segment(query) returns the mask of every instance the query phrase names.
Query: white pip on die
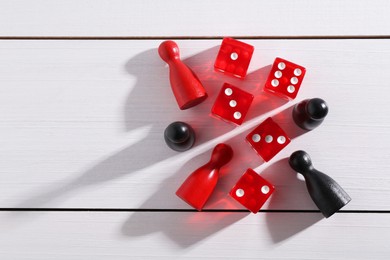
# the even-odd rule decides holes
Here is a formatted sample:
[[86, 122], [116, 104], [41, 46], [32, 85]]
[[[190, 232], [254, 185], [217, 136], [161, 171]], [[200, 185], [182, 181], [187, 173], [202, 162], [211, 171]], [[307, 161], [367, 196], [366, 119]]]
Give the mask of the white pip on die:
[[265, 84], [264, 90], [266, 91], [291, 100], [294, 99], [297, 95], [306, 72], [305, 68], [299, 65], [293, 63], [284, 59], [277, 57], [274, 62], [267, 80]]
[[237, 125], [241, 125], [243, 122], [254, 98], [253, 95], [232, 85], [225, 83], [221, 89], [217, 98], [211, 110], [212, 114], [226, 121], [231, 122]]

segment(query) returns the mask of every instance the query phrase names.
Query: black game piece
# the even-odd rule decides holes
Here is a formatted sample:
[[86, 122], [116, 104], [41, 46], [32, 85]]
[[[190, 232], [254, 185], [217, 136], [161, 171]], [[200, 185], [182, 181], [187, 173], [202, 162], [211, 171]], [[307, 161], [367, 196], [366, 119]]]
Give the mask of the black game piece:
[[188, 124], [184, 122], [177, 121], [172, 123], [165, 129], [164, 134], [164, 138], [167, 145], [172, 149], [180, 152], [185, 151], [191, 148], [193, 145], [195, 141], [195, 133], [192, 127]]
[[338, 183], [331, 178], [325, 174], [315, 169], [312, 164], [310, 156], [304, 151], [297, 151], [290, 155], [289, 163], [292, 168], [296, 171], [304, 176], [306, 183], [307, 188], [310, 195], [312, 199], [325, 217], [328, 218], [344, 206], [351, 200], [350, 196], [346, 193]]
[[292, 113], [294, 121], [298, 126], [306, 130], [311, 130], [315, 128], [321, 124], [328, 113], [328, 107], [327, 103], [323, 100], [319, 98], [314, 98], [312, 99], [308, 99], [304, 100], [297, 104], [295, 106]]

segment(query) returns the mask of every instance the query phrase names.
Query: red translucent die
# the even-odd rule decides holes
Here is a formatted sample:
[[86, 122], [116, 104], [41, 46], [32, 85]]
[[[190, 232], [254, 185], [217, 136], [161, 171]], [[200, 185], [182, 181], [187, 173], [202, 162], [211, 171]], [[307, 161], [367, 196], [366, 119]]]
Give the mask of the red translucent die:
[[218, 54], [214, 65], [215, 69], [222, 72], [241, 78], [245, 77], [254, 51], [254, 47], [250, 45], [240, 41], [230, 38], [224, 38], [223, 40]]
[[217, 116], [226, 121], [231, 122], [238, 125], [241, 125], [248, 111], [253, 100], [253, 95], [234, 86], [227, 83], [225, 83], [222, 88], [211, 110], [212, 114]]
[[267, 80], [265, 84], [264, 90], [275, 94], [284, 98], [290, 99], [294, 99], [296, 97], [299, 90], [306, 71], [307, 70], [303, 67], [288, 61], [280, 58], [276, 58], [273, 65]]
[[189, 176], [179, 188], [176, 193], [177, 196], [196, 209], [200, 211], [212, 193], [217, 183], [219, 176], [219, 172], [220, 168], [226, 164], [231, 160], [233, 156], [233, 152], [232, 148], [228, 145], [224, 144], [218, 144], [214, 149], [212, 153], [210, 161], [193, 172]]
[[254, 149], [265, 161], [269, 161], [271, 159], [292, 141], [290, 139], [281, 127], [272, 120], [272, 118], [268, 118], [263, 122], [251, 132], [247, 135], [246, 139]]
[[247, 169], [247, 170], [238, 181], [232, 189], [229, 194], [236, 200], [252, 212], [256, 214], [261, 208], [275, 190], [274, 186], [251, 169]]
[[169, 66], [169, 76], [172, 90], [177, 102], [180, 109], [184, 110], [197, 105], [202, 102], [207, 98], [207, 94], [202, 84], [194, 72], [185, 64], [180, 60], [180, 54], [178, 46], [174, 41], [165, 41], [160, 44], [158, 51], [160, 56]]

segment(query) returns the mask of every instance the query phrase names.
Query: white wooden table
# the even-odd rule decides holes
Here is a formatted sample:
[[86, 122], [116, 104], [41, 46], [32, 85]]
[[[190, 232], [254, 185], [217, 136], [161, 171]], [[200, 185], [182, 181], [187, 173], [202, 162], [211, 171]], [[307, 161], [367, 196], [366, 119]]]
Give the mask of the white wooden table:
[[[105, 1], [101, 0], [69, 1], [0, 1], [0, 259], [211, 259], [389, 259], [390, 221], [390, 107], [388, 99], [390, 84], [390, 1], [283, 1], [279, 0], [269, 1]], [[308, 196], [305, 185], [288, 166], [286, 157], [299, 148], [309, 152], [317, 168], [335, 178], [352, 197], [352, 201], [338, 213], [328, 219], [324, 219]], [[196, 212], [173, 194], [188, 174], [208, 160], [211, 149], [219, 142], [226, 142], [234, 148], [236, 156], [226, 169], [204, 212]], [[180, 112], [173, 98], [168, 81], [168, 70], [155, 50], [164, 38], [178, 41], [183, 58], [194, 70], [203, 82], [209, 94], [207, 101], [192, 109]], [[226, 81], [255, 93], [257, 100], [246, 121], [241, 127], [234, 127], [209, 116], [209, 111], [219, 89]], [[277, 55], [307, 67], [307, 74], [297, 99], [287, 103], [276, 97], [263, 94], [261, 90], [271, 64]], [[248, 166], [276, 185], [277, 191], [258, 215], [250, 214], [226, 194]], [[244, 141], [245, 134], [268, 116], [272, 116], [294, 137], [292, 143], [268, 163], [264, 163]], [[213, 63], [223, 36], [234, 36], [256, 47], [247, 78], [243, 82], [213, 71]], [[303, 99], [319, 96], [329, 102], [330, 112], [322, 126], [302, 135], [291, 126], [290, 107]], [[198, 135], [196, 146], [185, 153], [177, 153], [166, 147], [162, 135], [165, 127], [175, 120], [183, 120], [193, 125]]]

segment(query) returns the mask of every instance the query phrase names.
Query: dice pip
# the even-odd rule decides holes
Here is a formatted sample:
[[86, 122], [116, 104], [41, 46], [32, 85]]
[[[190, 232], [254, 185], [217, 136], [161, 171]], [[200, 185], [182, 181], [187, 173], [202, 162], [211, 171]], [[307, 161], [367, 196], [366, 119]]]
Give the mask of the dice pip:
[[246, 139], [253, 148], [266, 162], [273, 158], [273, 157], [291, 142], [290, 138], [287, 135], [281, 127], [272, 120], [272, 118], [268, 118], [263, 122], [251, 132], [247, 135]]
[[274, 62], [264, 88], [265, 91], [273, 93], [284, 98], [291, 99], [289, 100], [295, 99], [299, 90], [306, 71], [306, 69], [301, 66], [280, 58], [276, 58]]
[[212, 114], [217, 116], [226, 121], [231, 122], [237, 125], [241, 125], [248, 111], [253, 100], [253, 95], [232, 85], [225, 83], [221, 89], [219, 94], [211, 110]]
[[221, 45], [220, 49], [215, 62], [214, 67], [216, 70], [241, 78], [245, 77], [254, 51], [254, 47], [250, 45], [240, 41], [230, 38], [224, 38]]
[[180, 56], [180, 51], [178, 45], [173, 41], [169, 40], [161, 43], [158, 49], [159, 56], [169, 65], [169, 76], [172, 90], [177, 102], [180, 109], [183, 110], [190, 108], [199, 104], [205, 100], [208, 95], [199, 79], [196, 75], [186, 64], [181, 61]]
[[247, 170], [238, 181], [232, 189], [229, 194], [236, 200], [252, 212], [256, 214], [271, 195], [275, 189], [273, 185], [259, 175], [252, 169], [247, 169]]

